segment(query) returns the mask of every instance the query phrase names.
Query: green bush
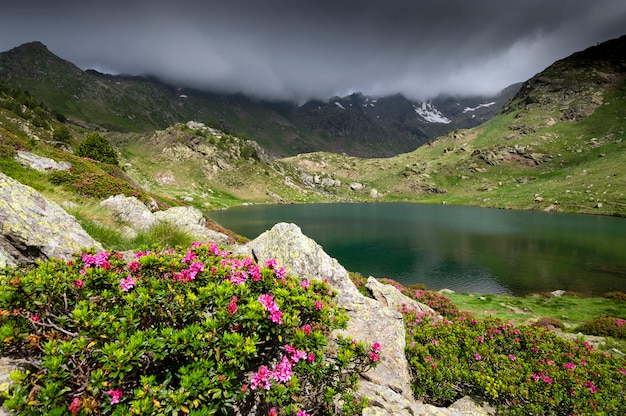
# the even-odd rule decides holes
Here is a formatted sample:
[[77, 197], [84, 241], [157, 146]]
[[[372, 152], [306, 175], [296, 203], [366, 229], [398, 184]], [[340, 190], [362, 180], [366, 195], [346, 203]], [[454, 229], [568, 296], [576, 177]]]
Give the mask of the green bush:
[[590, 345], [566, 340], [541, 327], [517, 326], [511, 323], [491, 318], [478, 320], [462, 314], [449, 320], [436, 318], [432, 315], [404, 308], [403, 313], [407, 327], [407, 344], [406, 351], [413, 377], [412, 386], [416, 397], [432, 404], [447, 405], [466, 395], [482, 398], [498, 408], [499, 413], [510, 415], [571, 415], [604, 414], [609, 415], [626, 414], [626, 360], [595, 351]]
[[610, 336], [619, 339], [626, 339], [626, 320], [624, 319], [612, 317], [601, 317], [593, 319], [578, 326], [577, 330], [585, 334], [601, 336]]
[[624, 301], [626, 301], [626, 293], [619, 291], [615, 291], [611, 292], [608, 292], [603, 294], [603, 296], [604, 298], [621, 300]]
[[86, 135], [85, 139], [81, 142], [76, 150], [76, 154], [81, 157], [89, 158], [98, 161], [115, 165], [119, 164], [117, 153], [110, 143], [108, 139], [96, 132], [94, 132]]
[[54, 140], [66, 143], [70, 143], [69, 142], [72, 136], [70, 130], [66, 126], [62, 125], [54, 130], [53, 137]]
[[533, 326], [538, 327], [542, 327], [548, 329], [556, 328], [563, 329], [564, 329], [564, 324], [559, 320], [555, 318], [547, 317], [542, 317], [536, 322], [532, 324]]
[[347, 316], [333, 305], [333, 293], [325, 282], [302, 280], [289, 276], [271, 260], [261, 267], [248, 258], [233, 257], [215, 244], [194, 244], [187, 251], [159, 250], [137, 252], [127, 261], [121, 253], [85, 252], [68, 261], [57, 259], [40, 263], [32, 269], [5, 269], [0, 276], [0, 344], [2, 354], [27, 358], [32, 364], [31, 370], [16, 373], [4, 405], [21, 415], [126, 415], [130, 414], [165, 415], [249, 414], [254, 408], [257, 415], [334, 415], [336, 403], [343, 403], [342, 414], [360, 414], [365, 403], [357, 401], [353, 394], [358, 374], [376, 364], [379, 344], [368, 345], [348, 339], [329, 342], [330, 331], [345, 327]]

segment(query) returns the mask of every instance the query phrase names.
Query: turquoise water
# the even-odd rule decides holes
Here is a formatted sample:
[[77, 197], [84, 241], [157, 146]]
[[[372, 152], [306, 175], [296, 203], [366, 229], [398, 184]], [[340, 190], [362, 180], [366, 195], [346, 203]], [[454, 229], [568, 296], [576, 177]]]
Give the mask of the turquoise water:
[[360, 273], [365, 276], [388, 277], [405, 284], [423, 283], [430, 289], [448, 288], [459, 292], [523, 294], [560, 289], [596, 295], [615, 290], [626, 292], [626, 219], [583, 215], [489, 209], [457, 206], [387, 203], [368, 204], [334, 204], [262, 205], [232, 208], [226, 211], [208, 212], [209, 217], [227, 228], [252, 239], [279, 222], [291, 222], [296, 224], [348, 270]]

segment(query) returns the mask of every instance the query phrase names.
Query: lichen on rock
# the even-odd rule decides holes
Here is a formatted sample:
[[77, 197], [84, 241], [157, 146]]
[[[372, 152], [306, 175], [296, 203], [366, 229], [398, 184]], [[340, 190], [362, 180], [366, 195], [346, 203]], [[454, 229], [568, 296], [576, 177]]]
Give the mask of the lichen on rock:
[[56, 257], [65, 258], [71, 258], [72, 254], [86, 248], [95, 248], [102, 251], [101, 245], [88, 235], [73, 216], [69, 215], [57, 204], [44, 198], [39, 192], [5, 175], [0, 172], [0, 267], [22, 263], [29, 263], [39, 260], [45, 260]]

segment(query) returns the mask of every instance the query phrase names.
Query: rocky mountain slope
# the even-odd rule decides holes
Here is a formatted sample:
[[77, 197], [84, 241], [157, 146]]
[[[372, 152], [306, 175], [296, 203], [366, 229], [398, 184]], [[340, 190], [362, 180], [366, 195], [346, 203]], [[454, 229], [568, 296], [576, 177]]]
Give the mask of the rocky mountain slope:
[[[624, 50], [626, 36], [593, 47], [557, 62], [528, 81], [496, 117], [472, 129], [459, 129], [438, 138], [412, 152], [386, 158], [361, 158], [326, 152], [315, 152], [276, 160], [258, 141], [197, 122], [186, 122], [148, 133], [106, 133], [120, 153], [122, 169], [107, 168], [109, 173], [146, 191], [205, 209], [218, 209], [244, 203], [274, 203], [352, 201], [397, 201], [465, 204], [505, 208], [551, 210], [626, 216], [626, 187], [624, 142], [626, 97]], [[0, 101], [0, 136], [7, 156], [18, 147], [49, 157], [59, 162], [77, 160], [71, 153], [86, 130], [85, 125], [63, 124], [29, 95], [4, 86]], [[331, 106], [343, 113], [354, 113], [386, 111], [387, 100], [403, 101], [407, 113], [420, 113], [434, 119], [446, 117], [427, 105], [418, 108], [401, 97], [375, 100], [364, 96], [354, 95], [328, 104], [318, 103], [317, 112]], [[0, 168], [10, 176], [36, 181], [7, 160]], [[65, 142], [54, 139], [64, 127], [72, 133]], [[401, 108], [396, 102], [390, 108]]]
[[86, 127], [119, 131], [144, 132], [191, 120], [207, 122], [230, 133], [252, 137], [272, 155], [286, 156], [315, 151], [328, 151], [363, 157], [383, 157], [413, 150], [433, 138], [456, 129], [473, 127], [494, 116], [519, 88], [519, 84], [510, 87], [493, 97], [438, 97], [427, 102], [413, 101], [399, 95], [388, 97], [367, 97], [360, 94], [332, 98], [326, 101], [312, 101], [302, 104], [263, 101], [239, 94], [225, 94], [175, 87], [148, 76], [111, 76], [91, 70], [85, 71], [55, 55], [39, 42], [25, 44], [0, 54], [0, 80], [12, 87], [24, 90], [51, 109]]

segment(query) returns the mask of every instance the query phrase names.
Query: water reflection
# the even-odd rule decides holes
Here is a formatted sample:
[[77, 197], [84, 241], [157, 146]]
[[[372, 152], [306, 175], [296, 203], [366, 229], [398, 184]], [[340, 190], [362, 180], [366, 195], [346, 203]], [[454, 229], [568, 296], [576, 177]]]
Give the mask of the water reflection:
[[562, 289], [597, 295], [612, 290], [626, 291], [626, 220], [615, 218], [547, 213], [497, 210], [469, 207], [408, 204], [315, 204], [242, 207], [208, 214], [220, 224], [250, 238], [255, 237], [278, 222], [292, 222], [299, 225], [304, 233], [315, 240], [347, 269], [369, 276], [392, 278], [404, 284], [422, 283], [433, 289], [446, 288], [466, 292], [521, 294]]

